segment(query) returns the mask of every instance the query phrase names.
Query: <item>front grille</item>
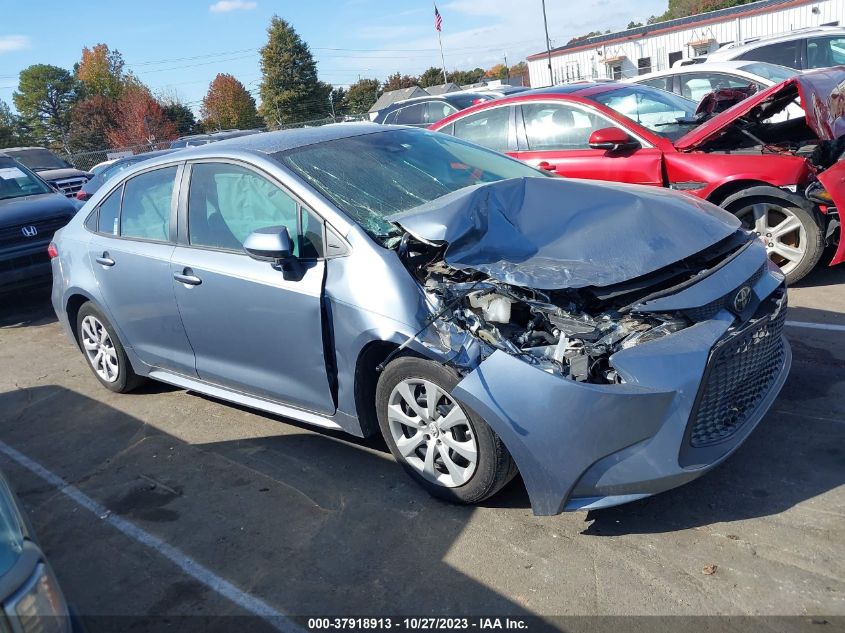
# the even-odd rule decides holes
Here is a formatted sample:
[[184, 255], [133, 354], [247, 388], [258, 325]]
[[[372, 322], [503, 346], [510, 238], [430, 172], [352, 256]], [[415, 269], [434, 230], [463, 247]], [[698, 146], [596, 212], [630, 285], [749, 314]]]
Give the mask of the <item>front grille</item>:
[[[735, 292], [739, 286], [732, 288], [731, 291], [709, 303], [695, 308], [684, 309], [684, 313], [687, 317], [696, 322], [711, 319], [720, 311], [731, 306], [731, 301]], [[766, 269], [765, 263], [747, 280], [742, 285], [748, 285], [753, 287], [762, 277]]]
[[723, 441], [734, 435], [749, 418], [769, 391], [784, 363], [785, 351], [782, 335], [786, 314], [786, 298], [783, 294], [781, 310], [774, 319], [764, 316], [757, 320], [752, 321], [752, 325], [724, 340], [714, 348], [703, 383], [700, 389], [691, 419], [689, 430], [689, 444], [694, 448], [706, 447]]
[[0, 273], [23, 269], [35, 265], [48, 263], [50, 259], [45, 247], [43, 254], [41, 252], [5, 260], [0, 260]]
[[75, 177], [66, 179], [54, 180], [53, 183], [66, 197], [73, 198], [76, 194], [83, 186], [87, 182], [87, 178], [83, 177]]
[[[22, 246], [51, 239], [54, 233], [68, 222], [70, 218], [66, 216], [42, 219], [27, 223], [15, 225], [8, 227], [0, 228], [0, 248], [14, 246]], [[35, 234], [32, 234], [32, 226], [35, 230]]]

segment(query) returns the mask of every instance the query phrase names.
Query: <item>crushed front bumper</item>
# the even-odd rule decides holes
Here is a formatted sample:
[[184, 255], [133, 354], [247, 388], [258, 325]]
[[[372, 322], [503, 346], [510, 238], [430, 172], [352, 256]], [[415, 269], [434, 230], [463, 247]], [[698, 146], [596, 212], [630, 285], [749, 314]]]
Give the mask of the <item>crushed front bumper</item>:
[[747, 322], [731, 330], [735, 316], [723, 308], [712, 318], [658, 340], [617, 352], [610, 361], [626, 382], [616, 385], [579, 383], [544, 370], [497, 350], [464, 378], [452, 393], [483, 417], [508, 447], [523, 477], [535, 515], [553, 515], [565, 510], [594, 509], [628, 502], [679, 486], [706, 473], [736, 450], [767, 412], [786, 380], [791, 364], [790, 348], [782, 333], [785, 316], [785, 288], [773, 288], [783, 278], [769, 272], [754, 287], [759, 307]]

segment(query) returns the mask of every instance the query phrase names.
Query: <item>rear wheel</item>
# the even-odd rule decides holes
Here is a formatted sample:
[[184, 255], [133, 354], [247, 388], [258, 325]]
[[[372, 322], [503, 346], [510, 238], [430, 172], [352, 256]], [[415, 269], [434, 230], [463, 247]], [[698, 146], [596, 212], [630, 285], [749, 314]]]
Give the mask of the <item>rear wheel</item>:
[[125, 351], [109, 321], [92, 303], [88, 302], [82, 305], [77, 315], [77, 339], [89, 365], [98, 381], [109, 390], [120, 393], [129, 392], [144, 382], [144, 378], [135, 374], [126, 355]]
[[393, 455], [411, 477], [434, 496], [455, 502], [470, 504], [484, 500], [499, 491], [516, 473], [511, 457], [501, 440], [482, 419], [454, 399], [450, 392], [460, 379], [452, 370], [432, 361], [405, 356], [390, 363], [379, 378], [376, 394], [376, 403], [380, 428]]
[[821, 258], [824, 248], [824, 240], [821, 229], [812, 211], [779, 197], [762, 195], [740, 197], [724, 207], [739, 218], [745, 228], [754, 232], [764, 243], [770, 259], [781, 268], [790, 284], [799, 280], [809, 273]]

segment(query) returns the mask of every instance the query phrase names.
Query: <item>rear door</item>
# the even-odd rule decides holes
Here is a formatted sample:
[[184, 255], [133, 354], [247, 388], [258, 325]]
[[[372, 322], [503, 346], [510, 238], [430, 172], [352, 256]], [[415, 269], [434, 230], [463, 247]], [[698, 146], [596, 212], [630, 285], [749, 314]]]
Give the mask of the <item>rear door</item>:
[[96, 232], [89, 244], [89, 257], [107, 312], [123, 341], [145, 364], [194, 376], [194, 357], [178, 312], [173, 291], [170, 264], [176, 233], [177, 181], [183, 167], [175, 165], [151, 169], [129, 179], [104, 199], [91, 222]]
[[[320, 413], [333, 413], [334, 406], [324, 353], [325, 316], [322, 301], [324, 270], [324, 221], [268, 176], [247, 165], [223, 160], [189, 164], [187, 195], [182, 196], [180, 238], [172, 258], [170, 280], [189, 339], [195, 353], [197, 375], [208, 382]], [[243, 251], [243, 241], [253, 230], [273, 226], [286, 226], [294, 241], [300, 269], [291, 274], [270, 263], [254, 260]]]
[[[647, 185], [662, 186], [662, 151], [609, 119], [591, 110], [572, 104], [559, 101], [524, 103], [518, 106], [515, 117], [520, 150], [513, 155], [522, 161], [566, 177], [594, 179]], [[589, 136], [596, 130], [610, 127], [618, 127], [640, 142], [640, 148], [616, 152], [589, 148]]]
[[506, 105], [491, 107], [458, 119], [440, 131], [487, 148], [514, 156], [518, 149], [513, 118], [514, 112], [514, 107]]

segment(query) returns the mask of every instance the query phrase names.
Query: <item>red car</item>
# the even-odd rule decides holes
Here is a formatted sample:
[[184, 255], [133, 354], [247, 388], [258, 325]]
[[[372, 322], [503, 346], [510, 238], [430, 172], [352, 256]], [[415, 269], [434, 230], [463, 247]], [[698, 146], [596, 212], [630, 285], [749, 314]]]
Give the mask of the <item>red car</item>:
[[[799, 75], [754, 95], [703, 123], [695, 116], [696, 104], [677, 95], [643, 85], [612, 83], [584, 83], [537, 90], [475, 106], [448, 117], [429, 127], [506, 153], [523, 161], [563, 176], [669, 187], [704, 198], [733, 212], [766, 243], [771, 259], [781, 267], [791, 283], [806, 275], [822, 256], [825, 245], [839, 243], [830, 265], [845, 261], [845, 243], [839, 240], [839, 216], [833, 199], [845, 200], [845, 161], [820, 178], [831, 190], [827, 192], [816, 176], [835, 164], [845, 146], [835, 140], [845, 132], [845, 91], [838, 92], [845, 79], [845, 66]], [[770, 119], [797, 98], [809, 116], [772, 123]]]

